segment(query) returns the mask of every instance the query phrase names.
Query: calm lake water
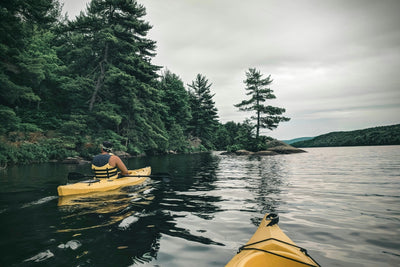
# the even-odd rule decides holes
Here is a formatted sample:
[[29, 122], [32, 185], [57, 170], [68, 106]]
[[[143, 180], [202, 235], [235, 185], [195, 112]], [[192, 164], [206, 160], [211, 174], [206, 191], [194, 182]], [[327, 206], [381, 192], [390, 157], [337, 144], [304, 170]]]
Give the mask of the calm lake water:
[[276, 212], [280, 215], [280, 226], [289, 237], [300, 246], [306, 248], [313, 258], [323, 266], [400, 266], [400, 146], [375, 147], [306, 148], [308, 153], [262, 157], [240, 156], [223, 156], [216, 152], [191, 155], [177, 155], [129, 159], [126, 163], [130, 169], [151, 166], [154, 173], [168, 172], [173, 175], [168, 179], [153, 179], [140, 186], [128, 187], [110, 194], [99, 194], [78, 198], [58, 198], [56, 190], [57, 186], [66, 182], [67, 173], [74, 171], [89, 173], [89, 165], [42, 164], [9, 168], [0, 172], [0, 266], [224, 266], [235, 254], [238, 248], [250, 238], [265, 213]]

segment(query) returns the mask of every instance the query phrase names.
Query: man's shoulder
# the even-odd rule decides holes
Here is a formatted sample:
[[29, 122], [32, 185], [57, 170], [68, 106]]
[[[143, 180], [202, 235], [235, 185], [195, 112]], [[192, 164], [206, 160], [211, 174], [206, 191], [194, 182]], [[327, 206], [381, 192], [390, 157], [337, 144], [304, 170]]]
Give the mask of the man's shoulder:
[[99, 154], [95, 156], [93, 157], [95, 158], [108, 158], [112, 155], [108, 154]]
[[98, 166], [102, 166], [108, 163], [110, 158], [110, 155], [106, 154], [100, 154], [98, 155], [97, 155], [93, 158], [92, 163], [93, 165]]
[[110, 160], [119, 160], [120, 159], [117, 155], [111, 154], [110, 155]]

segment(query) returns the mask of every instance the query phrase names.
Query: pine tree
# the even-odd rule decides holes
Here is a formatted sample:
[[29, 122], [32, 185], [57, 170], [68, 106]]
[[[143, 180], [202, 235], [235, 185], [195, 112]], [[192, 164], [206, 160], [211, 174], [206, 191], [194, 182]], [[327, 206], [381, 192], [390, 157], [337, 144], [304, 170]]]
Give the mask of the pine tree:
[[191, 118], [191, 112], [189, 102], [189, 97], [188, 93], [185, 88], [182, 80], [175, 74], [168, 70], [166, 70], [161, 77], [160, 85], [162, 92], [162, 102], [165, 104], [166, 108], [165, 112], [167, 115], [165, 119], [166, 128], [169, 130], [173, 124], [177, 124], [181, 126], [182, 129], [186, 131], [188, 123]]
[[168, 150], [179, 151], [183, 151], [188, 148], [187, 133], [188, 124], [191, 118], [191, 112], [189, 102], [189, 95], [185, 88], [182, 80], [175, 74], [168, 70], [165, 70], [161, 76], [159, 87], [161, 91], [161, 101], [165, 107], [162, 111], [162, 115], [163, 121], [168, 132]]
[[215, 131], [218, 127], [219, 124], [218, 119], [218, 111], [212, 98], [215, 96], [211, 94], [210, 89], [212, 85], [205, 76], [198, 74], [192, 84], [188, 85], [190, 89], [189, 92], [191, 111], [192, 109], [192, 119], [189, 128], [191, 130], [191, 134], [197, 137], [199, 137], [207, 148], [213, 148], [213, 140], [215, 137]]
[[46, 55], [41, 54], [46, 52], [40, 47], [33, 47], [34, 44], [39, 45], [37, 35], [44, 35], [48, 30], [57, 20], [60, 10], [59, 2], [55, 0], [23, 0], [19, 1], [9, 0], [2, 0], [0, 4], [0, 53], [1, 57], [0, 62], [0, 102], [5, 105], [12, 108], [20, 106], [39, 103], [41, 99], [37, 94], [40, 83], [45, 79], [44, 70], [46, 67]]
[[268, 105], [262, 104], [267, 100], [274, 99], [277, 97], [273, 94], [273, 90], [267, 87], [274, 81], [270, 79], [270, 75], [266, 78], [262, 78], [263, 75], [259, 71], [254, 68], [250, 68], [246, 73], [246, 79], [244, 82], [246, 85], [247, 95], [251, 96], [251, 98], [247, 100], [244, 100], [240, 103], [233, 106], [240, 108], [238, 109], [241, 111], [252, 111], [256, 113], [256, 115], [251, 117], [252, 120], [256, 122], [255, 126], [256, 130], [256, 139], [260, 138], [259, 137], [260, 128], [266, 128], [270, 130], [277, 128], [279, 123], [282, 122], [288, 121], [291, 119], [280, 115], [287, 111], [283, 108], [275, 107]]
[[125, 144], [135, 151], [164, 150], [167, 136], [161, 114], [165, 107], [162, 103], [160, 90], [156, 88], [159, 67], [152, 64], [151, 60], [155, 53], [155, 41], [145, 38], [152, 26], [141, 18], [146, 15], [145, 7], [134, 0], [92, 0], [86, 13], [82, 13], [73, 21], [68, 24], [65, 37], [66, 43], [64, 47], [67, 52], [64, 57], [68, 64], [70, 75], [76, 83], [67, 90], [74, 90], [75, 102], [77, 110], [82, 110], [85, 104], [93, 123], [91, 127], [95, 128], [114, 131], [123, 137]]

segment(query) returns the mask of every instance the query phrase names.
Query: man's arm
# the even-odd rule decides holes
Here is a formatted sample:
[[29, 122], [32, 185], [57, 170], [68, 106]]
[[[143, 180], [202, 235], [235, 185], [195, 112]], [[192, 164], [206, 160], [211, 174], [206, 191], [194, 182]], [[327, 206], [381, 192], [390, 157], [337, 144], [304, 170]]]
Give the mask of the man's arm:
[[114, 165], [113, 163], [115, 163], [115, 165], [121, 172], [122, 175], [125, 176], [129, 175], [128, 169], [127, 168], [123, 162], [118, 156], [114, 155], [110, 158], [110, 165]]

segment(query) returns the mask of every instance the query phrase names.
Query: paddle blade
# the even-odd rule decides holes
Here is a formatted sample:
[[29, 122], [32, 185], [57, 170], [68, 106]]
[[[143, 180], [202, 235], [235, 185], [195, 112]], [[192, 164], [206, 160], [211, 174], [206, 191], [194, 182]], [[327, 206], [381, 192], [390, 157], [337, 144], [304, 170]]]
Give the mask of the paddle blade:
[[155, 173], [151, 175], [157, 176], [161, 176], [159, 177], [165, 176], [163, 177], [167, 176], [171, 177], [173, 176], [169, 173], [168, 173], [164, 172], [166, 173], [160, 172], [159, 173]]
[[172, 175], [169, 173], [154, 173], [156, 174], [149, 175], [149, 177], [154, 179], [161, 180], [164, 182], [168, 182], [167, 183], [171, 181]]

